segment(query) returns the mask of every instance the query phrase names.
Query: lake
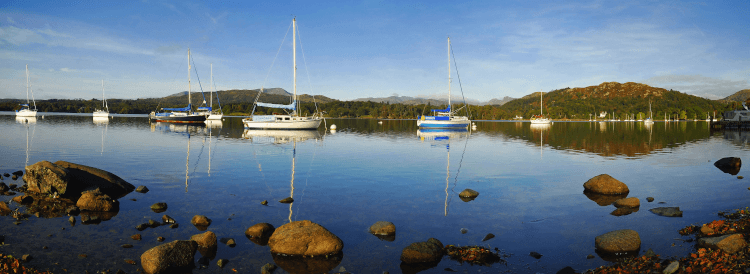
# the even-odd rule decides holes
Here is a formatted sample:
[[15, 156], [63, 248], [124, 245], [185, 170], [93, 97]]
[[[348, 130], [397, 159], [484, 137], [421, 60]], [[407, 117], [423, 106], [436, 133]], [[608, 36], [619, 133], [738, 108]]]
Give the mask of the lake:
[[[444, 257], [439, 264], [423, 273], [443, 272], [447, 268], [460, 272], [555, 273], [567, 265], [580, 272], [610, 263], [595, 253], [594, 237], [614, 230], [633, 229], [641, 235], [641, 255], [650, 248], [664, 258], [685, 256], [694, 249], [692, 243], [684, 243], [677, 230], [691, 224], [705, 223], [718, 218], [717, 211], [749, 206], [748, 181], [718, 170], [712, 163], [724, 157], [743, 157], [748, 153], [747, 132], [710, 132], [707, 122], [658, 122], [649, 127], [637, 122], [555, 122], [551, 126], [536, 127], [527, 122], [499, 121], [476, 121], [476, 129], [465, 132], [418, 131], [414, 120], [327, 119], [326, 126], [337, 125], [338, 131], [245, 131], [239, 117], [226, 117], [224, 123], [196, 126], [150, 123], [146, 116], [120, 114], [99, 123], [90, 116], [40, 113], [36, 121], [19, 121], [10, 112], [0, 114], [0, 173], [10, 173], [42, 160], [54, 162], [60, 160], [86, 165], [112, 172], [137, 187], [142, 184], [151, 190], [147, 194], [133, 192], [122, 198], [118, 214], [98, 224], [70, 224], [67, 216], [44, 218], [31, 217], [17, 225], [10, 216], [0, 217], [0, 234], [6, 237], [0, 252], [17, 256], [32, 254], [31, 266], [56, 273], [109, 270], [135, 273], [140, 267], [140, 254], [159, 244], [155, 238], [162, 236], [168, 242], [187, 239], [201, 232], [189, 223], [192, 216], [199, 214], [214, 220], [208, 229], [220, 238], [232, 238], [238, 243], [234, 248], [220, 243], [215, 257], [199, 273], [257, 273], [264, 264], [275, 262], [267, 246], [259, 246], [244, 237], [244, 230], [257, 223], [268, 222], [277, 228], [291, 221], [310, 220], [326, 228], [344, 241], [343, 255], [329, 272], [376, 273], [401, 273], [400, 253], [405, 246], [434, 237], [446, 245], [479, 245], [500, 250], [508, 264], [472, 265]], [[608, 174], [629, 186], [629, 196], [641, 199], [639, 211], [623, 216], [611, 215], [614, 205], [601, 206], [583, 193], [583, 183], [598, 174]], [[368, 228], [379, 220], [396, 224], [396, 239], [381, 239], [368, 233]], [[151, 219], [159, 221], [167, 213], [181, 225], [175, 229], [164, 226], [139, 231], [134, 227]], [[677, 206], [684, 211], [683, 217], [661, 217], [647, 210], [663, 206]], [[478, 198], [464, 203], [457, 194], [468, 187], [479, 192]], [[162, 214], [150, 211], [151, 204], [165, 201], [169, 209]], [[229, 259], [228, 265], [222, 270], [216, 264], [217, 259]], [[277, 201], [292, 196], [293, 204], [282, 204]], [[529, 256], [530, 251], [542, 254], [540, 260]], [[144, 239], [137, 241], [129, 237], [140, 233]], [[23, 184], [5, 177], [3, 183]], [[137, 261], [137, 265], [126, 264], [127, 259]], [[122, 244], [133, 244], [133, 248], [123, 249]], [[744, 169], [736, 175], [749, 177]], [[489, 232], [496, 236], [483, 242]], [[13, 196], [1, 196], [8, 202]], [[20, 206], [11, 201], [12, 209]]]

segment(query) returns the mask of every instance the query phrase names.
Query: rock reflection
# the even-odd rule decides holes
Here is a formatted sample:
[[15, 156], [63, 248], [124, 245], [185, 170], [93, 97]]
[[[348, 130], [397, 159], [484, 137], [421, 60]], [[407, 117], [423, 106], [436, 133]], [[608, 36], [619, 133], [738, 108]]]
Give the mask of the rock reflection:
[[395, 241], [396, 237], [396, 235], [395, 234], [391, 235], [383, 235], [371, 234], [382, 240], [391, 242]]
[[622, 199], [627, 197], [627, 194], [612, 195], [600, 194], [588, 191], [583, 191], [584, 195], [589, 199], [597, 203], [598, 205], [603, 206], [608, 206], [612, 204], [617, 200]]
[[303, 274], [308, 273], [310, 274], [327, 273], [340, 264], [343, 258], [343, 253], [339, 253], [334, 255], [321, 256], [313, 257], [291, 256], [272, 254], [273, 259], [276, 265], [289, 273], [298, 273]]
[[610, 262], [617, 262], [622, 261], [626, 259], [630, 259], [635, 258], [637, 257], [640, 251], [640, 248], [637, 250], [629, 252], [615, 253], [610, 253], [597, 249], [595, 251], [598, 256], [604, 260]]
[[618, 208], [609, 214], [616, 216], [623, 216], [631, 214], [639, 211], [639, 207], [634, 208], [624, 207], [620, 207], [622, 208]]
[[435, 268], [439, 263], [441, 261], [435, 261], [437, 262], [427, 263], [411, 264], [403, 263], [403, 261], [400, 265], [401, 272], [404, 274], [413, 274], [421, 272]]

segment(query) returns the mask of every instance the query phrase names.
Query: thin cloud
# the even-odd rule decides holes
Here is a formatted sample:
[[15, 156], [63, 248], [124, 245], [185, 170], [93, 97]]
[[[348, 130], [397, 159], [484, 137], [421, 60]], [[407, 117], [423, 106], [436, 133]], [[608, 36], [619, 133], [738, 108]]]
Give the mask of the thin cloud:
[[155, 49], [154, 51], [159, 54], [161, 54], [163, 55], [176, 53], [182, 50], [182, 46], [175, 44], [173, 44], [169, 46], [161, 46]]
[[77, 72], [77, 70], [68, 68], [66, 67], [62, 68], [60, 68], [60, 71], [65, 72]]
[[216, 17], [212, 17], [211, 15], [207, 13], [207, 16], [211, 19], [214, 24], [217, 24], [219, 19], [223, 19], [222, 18], [227, 16], [228, 14], [228, 12], [225, 12], [220, 15]]
[[0, 27], [0, 42], [8, 43], [17, 46], [30, 44], [37, 43], [46, 44], [47, 40], [36, 32], [32, 30], [18, 28], [13, 26], [9, 26], [4, 28]]
[[8, 16], [7, 19], [8, 22], [12, 24], [15, 24], [16, 23], [12, 18]]
[[653, 86], [677, 90], [683, 92], [710, 99], [719, 99], [724, 98], [734, 93], [743, 89], [747, 89], [749, 85], [747, 80], [734, 80], [714, 78], [700, 75], [680, 75], [671, 74], [652, 77], [643, 81], [643, 83]]
[[64, 33], [56, 32], [48, 28], [49, 29], [37, 30], [37, 32], [51, 36], [55, 37], [68, 38], [73, 38], [73, 36], [69, 35]]

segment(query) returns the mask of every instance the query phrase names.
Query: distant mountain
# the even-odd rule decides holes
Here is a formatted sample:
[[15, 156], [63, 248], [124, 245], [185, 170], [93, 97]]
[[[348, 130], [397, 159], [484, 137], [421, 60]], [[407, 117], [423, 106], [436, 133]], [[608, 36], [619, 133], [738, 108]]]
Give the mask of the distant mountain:
[[502, 99], [498, 99], [494, 98], [485, 104], [488, 105], [497, 105], [501, 106], [508, 102], [515, 100], [517, 99], [515, 98], [513, 98], [506, 96]]
[[[251, 90], [229, 90], [217, 91], [218, 96], [218, 100], [214, 96], [214, 105], [218, 102], [222, 104], [230, 104], [253, 103], [257, 96], [259, 89]], [[270, 88], [264, 90], [259, 99], [260, 101], [269, 103], [290, 104], [292, 94], [281, 88]], [[161, 105], [172, 106], [177, 106], [184, 105], [187, 100], [187, 90], [161, 98], [152, 98], [158, 101]], [[193, 106], [197, 106], [201, 105], [203, 101], [203, 97], [200, 92], [193, 92], [191, 97]], [[298, 94], [298, 100], [301, 102], [313, 102], [313, 97], [305, 94]], [[324, 96], [316, 95], [314, 100], [319, 103], [326, 103], [334, 100]], [[204, 94], [206, 101], [209, 101], [210, 92]]]
[[745, 89], [737, 92], [721, 100], [723, 100], [727, 102], [744, 102], [750, 99], [750, 89]]
[[[447, 95], [445, 99], [427, 98], [414, 97], [404, 96], [391, 96], [387, 97], [383, 97], [377, 98], [378, 97], [358, 98], [351, 101], [368, 102], [368, 101], [373, 102], [395, 104], [417, 105], [430, 103], [432, 105], [443, 105], [447, 104]], [[507, 96], [502, 99], [492, 99], [487, 102], [481, 102], [477, 100], [469, 99], [466, 100], [468, 104], [481, 106], [488, 105], [502, 105], [506, 103], [515, 99]], [[460, 102], [464, 101], [455, 97], [452, 98], [453, 102]]]

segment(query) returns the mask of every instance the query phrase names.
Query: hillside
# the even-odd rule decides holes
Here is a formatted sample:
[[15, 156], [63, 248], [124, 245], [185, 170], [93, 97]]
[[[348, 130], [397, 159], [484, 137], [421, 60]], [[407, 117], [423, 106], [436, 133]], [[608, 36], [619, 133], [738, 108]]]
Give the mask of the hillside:
[[[679, 92], [632, 82], [624, 83], [606, 82], [596, 86], [592, 86], [581, 88], [567, 88], [546, 92], [543, 97], [544, 101], [544, 113], [555, 119], [589, 119], [589, 115], [605, 111], [618, 117], [623, 117], [640, 113], [648, 115], [650, 101], [654, 119], [663, 119], [666, 114], [669, 118], [678, 115], [683, 119], [706, 118], [707, 113], [720, 112], [730, 107], [723, 103]], [[537, 92], [505, 104], [500, 108], [512, 115], [523, 115], [526, 119], [532, 115], [538, 115], [540, 111], [539, 93]]]
[[[403, 96], [390, 96], [388, 97], [376, 97], [358, 98], [351, 101], [358, 102], [372, 102], [394, 104], [417, 105], [425, 104], [436, 105], [442, 105], [447, 104], [447, 99], [438, 99]], [[468, 98], [466, 100], [467, 104], [480, 106], [489, 105], [501, 105], [515, 99], [507, 96], [502, 99], [498, 99], [494, 98], [487, 102], [482, 102]], [[460, 103], [464, 101], [453, 96], [453, 103], [459, 102]]]
[[721, 100], [723, 100], [727, 102], [744, 102], [750, 99], [750, 89], [745, 89], [737, 92]]

